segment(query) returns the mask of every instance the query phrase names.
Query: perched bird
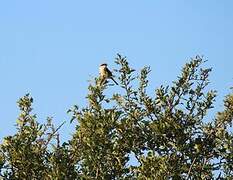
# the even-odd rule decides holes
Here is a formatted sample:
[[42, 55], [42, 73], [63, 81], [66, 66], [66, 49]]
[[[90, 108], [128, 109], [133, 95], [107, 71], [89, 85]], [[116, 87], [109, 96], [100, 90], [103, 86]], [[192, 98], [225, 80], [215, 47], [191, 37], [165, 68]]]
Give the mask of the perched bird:
[[100, 78], [101, 82], [100, 83], [101, 85], [106, 82], [107, 79], [109, 79], [113, 80], [116, 85], [118, 85], [118, 84], [114, 79], [111, 71], [107, 68], [107, 64], [105, 63], [103, 64], [101, 64], [99, 68]]

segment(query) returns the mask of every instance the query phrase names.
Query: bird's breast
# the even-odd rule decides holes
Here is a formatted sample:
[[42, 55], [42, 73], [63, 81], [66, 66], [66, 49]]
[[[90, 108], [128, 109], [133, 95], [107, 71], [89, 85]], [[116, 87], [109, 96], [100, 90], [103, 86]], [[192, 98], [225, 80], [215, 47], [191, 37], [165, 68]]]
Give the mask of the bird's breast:
[[99, 70], [99, 72], [101, 76], [105, 76], [106, 72], [105, 67], [100, 67]]

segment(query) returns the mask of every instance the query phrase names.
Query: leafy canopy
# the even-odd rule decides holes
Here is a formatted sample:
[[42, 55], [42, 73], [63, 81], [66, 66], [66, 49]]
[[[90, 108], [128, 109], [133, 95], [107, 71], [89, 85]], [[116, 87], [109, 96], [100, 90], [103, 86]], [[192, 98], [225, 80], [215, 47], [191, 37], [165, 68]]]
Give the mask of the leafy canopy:
[[120, 85], [114, 88], [112, 95], [108, 90], [113, 85], [109, 82], [100, 86], [98, 77], [88, 86], [89, 92], [87, 96], [88, 103], [86, 107], [80, 108], [76, 105], [67, 112], [72, 116], [71, 122], [76, 123], [76, 129], [71, 139], [61, 144], [59, 130], [63, 124], [57, 127], [52, 122], [52, 118], [48, 118], [46, 124], [39, 124], [36, 115], [32, 113], [33, 98], [28, 94], [21, 98], [18, 102], [20, 113], [16, 123], [17, 131], [15, 135], [5, 137], [0, 147], [0, 176], [4, 179], [110, 179], [216, 179], [233, 179], [233, 135], [229, 128], [232, 124], [233, 116], [233, 93], [225, 97], [224, 104], [225, 110], [217, 113], [215, 119], [208, 119], [207, 113], [209, 109], [214, 108], [213, 104], [217, 92], [208, 89], [210, 68], [203, 68], [203, 58], [198, 56], [193, 59], [183, 67], [181, 74], [171, 86], [159, 86], [152, 95], [146, 92], [149, 84], [148, 76], [151, 71], [150, 67], [145, 67], [138, 73], [130, 66], [126, 58], [118, 54], [115, 62], [118, 67], [114, 73], [117, 77]]

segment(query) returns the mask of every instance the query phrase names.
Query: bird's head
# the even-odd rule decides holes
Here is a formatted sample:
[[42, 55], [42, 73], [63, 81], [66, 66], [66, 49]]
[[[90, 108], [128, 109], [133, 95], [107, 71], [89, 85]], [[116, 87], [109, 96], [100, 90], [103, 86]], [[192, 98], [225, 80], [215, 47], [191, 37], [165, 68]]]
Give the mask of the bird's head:
[[101, 67], [107, 67], [107, 65], [108, 64], [104, 63], [99, 66]]

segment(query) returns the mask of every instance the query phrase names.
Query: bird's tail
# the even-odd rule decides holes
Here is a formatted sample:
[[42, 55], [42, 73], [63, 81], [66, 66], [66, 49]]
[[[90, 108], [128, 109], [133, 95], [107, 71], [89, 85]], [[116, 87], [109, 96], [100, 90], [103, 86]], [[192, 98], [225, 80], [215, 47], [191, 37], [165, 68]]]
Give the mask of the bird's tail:
[[117, 86], [119, 84], [115, 81], [113, 77], [110, 78], [114, 81], [114, 82]]

